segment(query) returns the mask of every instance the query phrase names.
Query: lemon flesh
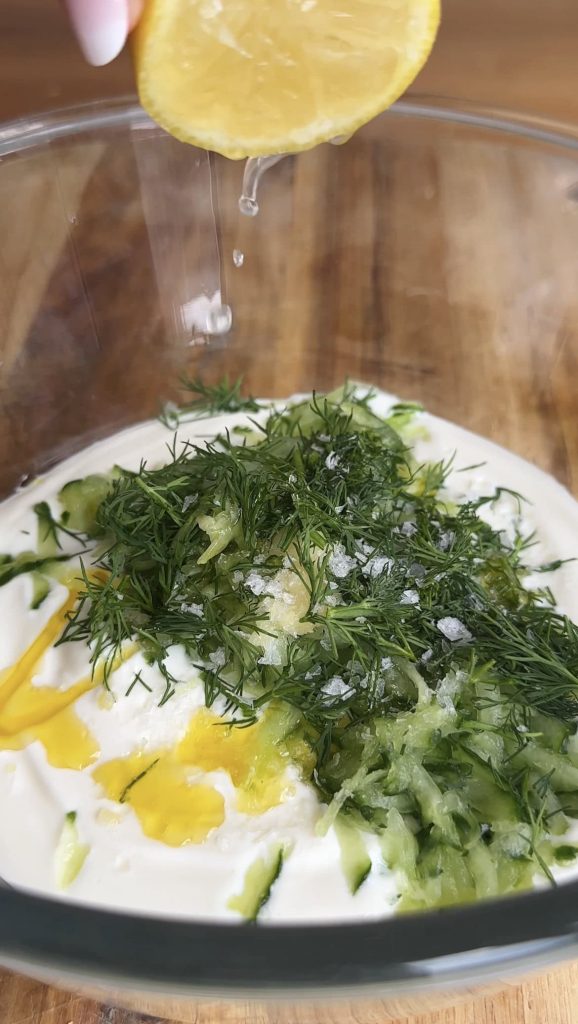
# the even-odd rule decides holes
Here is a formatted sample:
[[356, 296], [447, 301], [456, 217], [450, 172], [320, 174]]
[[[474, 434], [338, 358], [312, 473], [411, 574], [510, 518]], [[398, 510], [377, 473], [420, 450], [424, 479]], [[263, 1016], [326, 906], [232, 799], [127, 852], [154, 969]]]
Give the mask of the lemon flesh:
[[134, 34], [135, 63], [140, 102], [155, 121], [180, 140], [236, 158], [301, 151], [337, 136], [348, 135], [393, 103], [419, 73], [431, 50], [440, 18], [440, 0], [147, 0], [143, 17]]

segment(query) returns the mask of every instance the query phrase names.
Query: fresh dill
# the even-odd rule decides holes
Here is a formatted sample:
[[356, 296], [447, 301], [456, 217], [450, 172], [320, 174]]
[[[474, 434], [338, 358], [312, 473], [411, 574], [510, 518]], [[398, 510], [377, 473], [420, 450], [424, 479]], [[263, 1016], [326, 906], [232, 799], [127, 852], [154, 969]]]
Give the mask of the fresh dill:
[[578, 627], [556, 609], [548, 589], [529, 590], [524, 556], [533, 538], [506, 540], [483, 519], [483, 506], [505, 492], [455, 505], [444, 491], [453, 463], [418, 464], [408, 441], [416, 408], [400, 404], [384, 419], [375, 414], [370, 394], [349, 385], [334, 394], [271, 411], [240, 395], [240, 381], [209, 388], [194, 380], [187, 387], [196, 397], [179, 411], [164, 412], [167, 425], [218, 411], [248, 411], [247, 433], [219, 436], [205, 446], [175, 440], [167, 465], [117, 475], [95, 514], [104, 545], [91, 570], [83, 569], [83, 592], [60, 641], [84, 640], [91, 644], [93, 663], [104, 662], [109, 674], [125, 641], [135, 641], [165, 678], [164, 704], [179, 685], [166, 664], [171, 648], [180, 645], [201, 673], [208, 707], [216, 703], [239, 724], [250, 724], [270, 701], [285, 701], [300, 712], [303, 733], [317, 754], [312, 780], [333, 814], [346, 814], [360, 827], [382, 835], [387, 862], [403, 874], [405, 906], [432, 905], [529, 886], [536, 867], [550, 878], [556, 836], [578, 801], [578, 760], [567, 753], [578, 715]]
[[252, 396], [245, 397], [241, 396], [242, 377], [231, 383], [225, 378], [215, 385], [208, 385], [198, 378], [183, 378], [180, 383], [184, 392], [196, 396], [191, 400], [178, 405], [166, 402], [159, 419], [168, 428], [175, 429], [181, 422], [212, 416], [218, 413], [257, 412], [260, 408], [259, 404]]
[[151, 770], [158, 764], [160, 759], [156, 758], [155, 760], [133, 778], [124, 788], [119, 798], [119, 803], [123, 804], [127, 801], [130, 793], [135, 786], [150, 773]]
[[125, 696], [129, 697], [134, 688], [139, 685], [141, 686], [150, 693], [153, 693], [152, 688], [146, 683], [142, 677], [142, 673], [143, 672], [139, 671], [133, 674], [133, 678], [126, 692]]

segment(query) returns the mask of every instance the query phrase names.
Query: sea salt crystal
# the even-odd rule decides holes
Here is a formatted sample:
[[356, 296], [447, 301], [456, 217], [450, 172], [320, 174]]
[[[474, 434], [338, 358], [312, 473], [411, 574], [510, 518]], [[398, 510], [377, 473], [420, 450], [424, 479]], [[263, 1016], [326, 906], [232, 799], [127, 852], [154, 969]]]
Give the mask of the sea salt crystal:
[[188, 604], [183, 602], [181, 605], [181, 612], [190, 614], [198, 617], [202, 617], [204, 613], [203, 605], [195, 603]]
[[285, 589], [282, 583], [278, 580], [274, 578], [266, 578], [253, 571], [245, 578], [245, 586], [249, 589], [257, 596], [266, 595], [282, 601], [288, 605], [293, 604], [295, 599], [293, 595]]
[[328, 697], [335, 698], [341, 697], [346, 698], [352, 695], [354, 691], [352, 689], [340, 676], [334, 676], [321, 688], [322, 692]]
[[402, 595], [400, 599], [400, 604], [405, 605], [418, 605], [419, 603], [420, 597], [418, 592], [414, 590], [405, 590]]
[[216, 672], [225, 665], [226, 661], [225, 652], [223, 648], [218, 648], [217, 650], [209, 654], [209, 666], [212, 671]]
[[291, 597], [284, 589], [282, 583], [278, 580], [272, 579], [265, 582], [264, 593], [274, 598], [286, 600], [286, 603], [292, 603]]
[[263, 656], [258, 659], [258, 663], [264, 665], [270, 665], [277, 666], [282, 665], [284, 660], [282, 651], [273, 643], [270, 648], [266, 650]]
[[400, 530], [401, 534], [407, 537], [413, 536], [417, 531], [417, 527], [415, 523], [408, 520], [402, 524]]
[[393, 669], [393, 661], [391, 657], [387, 656], [381, 659], [381, 671], [387, 671]]
[[448, 550], [454, 542], [455, 538], [455, 532], [450, 530], [442, 533], [439, 538], [437, 547], [444, 552]]
[[393, 565], [393, 561], [389, 556], [377, 555], [368, 559], [368, 561], [362, 567], [362, 573], [366, 576], [373, 578], [375, 578], [390, 570]]
[[259, 596], [265, 592], [267, 585], [267, 580], [256, 572], [252, 571], [247, 575], [245, 582], [245, 586], [253, 592], [257, 596]]
[[186, 513], [191, 506], [195, 503], [196, 499], [196, 495], [187, 495], [184, 499], [182, 507], [182, 513]]
[[446, 638], [452, 642], [464, 641], [468, 641], [472, 640], [472, 634], [464, 624], [458, 619], [451, 616], [440, 618], [436, 624], [438, 629]]
[[374, 554], [375, 548], [370, 544], [364, 541], [357, 541], [356, 546], [357, 550], [356, 555], [357, 560], [361, 562], [365, 560]]
[[337, 544], [334, 548], [328, 562], [329, 569], [333, 576], [340, 579], [346, 578], [357, 565], [356, 559], [352, 557], [348, 556], [343, 545]]
[[235, 570], [232, 574], [232, 582], [235, 587], [237, 587], [243, 582], [244, 578], [244, 573], [239, 570]]
[[384, 555], [376, 554], [374, 546], [364, 541], [358, 541], [356, 544], [356, 559], [361, 565], [363, 574], [373, 578], [381, 575], [392, 567], [394, 563], [390, 557]]
[[304, 677], [306, 681], [310, 681], [321, 674], [321, 666], [317, 665], [314, 669], [308, 670]]
[[465, 677], [464, 673], [450, 672], [443, 679], [437, 688], [436, 693], [436, 700], [442, 709], [455, 714], [455, 708], [454, 699], [462, 687]]
[[429, 648], [422, 654], [420, 659], [422, 663], [427, 664], [430, 660], [433, 654], [433, 652], [432, 648]]
[[339, 467], [341, 460], [339, 456], [332, 450], [328, 455], [325, 460], [325, 465], [328, 470], [332, 471]]

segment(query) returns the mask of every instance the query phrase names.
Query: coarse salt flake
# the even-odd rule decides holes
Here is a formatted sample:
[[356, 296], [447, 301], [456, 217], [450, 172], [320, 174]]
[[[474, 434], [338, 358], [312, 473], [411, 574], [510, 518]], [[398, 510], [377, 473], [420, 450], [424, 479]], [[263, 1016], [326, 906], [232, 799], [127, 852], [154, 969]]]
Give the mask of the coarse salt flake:
[[442, 533], [441, 534], [438, 541], [438, 546], [439, 550], [446, 552], [452, 545], [455, 539], [455, 532], [450, 530]]
[[329, 569], [333, 576], [341, 579], [346, 578], [357, 565], [356, 559], [347, 555], [344, 546], [340, 544], [336, 544], [330, 556], [328, 563]]
[[467, 642], [472, 640], [472, 635], [468, 628], [457, 618], [450, 616], [439, 619], [436, 624], [438, 629], [449, 641], [454, 642], [462, 641]]
[[216, 672], [226, 664], [226, 656], [223, 648], [219, 648], [215, 651], [210, 653], [208, 659], [209, 663], [209, 667], [212, 671]]
[[256, 572], [252, 571], [247, 575], [245, 582], [245, 586], [253, 592], [257, 597], [264, 593], [267, 587], [267, 580], [262, 576]]
[[407, 537], [413, 536], [417, 531], [417, 527], [415, 523], [408, 520], [403, 523], [400, 529], [401, 534]]
[[196, 603], [192, 603], [188, 604], [183, 602], [181, 606], [181, 612], [190, 614], [198, 617], [202, 617], [204, 612], [203, 605]]
[[325, 683], [321, 690], [327, 696], [333, 698], [346, 698], [352, 695], [354, 691], [352, 689], [348, 684], [344, 682], [343, 678], [339, 676], [334, 676]]
[[375, 555], [368, 560], [362, 567], [362, 573], [366, 576], [373, 578], [375, 578], [390, 570], [393, 564], [393, 561], [390, 557], [382, 555]]

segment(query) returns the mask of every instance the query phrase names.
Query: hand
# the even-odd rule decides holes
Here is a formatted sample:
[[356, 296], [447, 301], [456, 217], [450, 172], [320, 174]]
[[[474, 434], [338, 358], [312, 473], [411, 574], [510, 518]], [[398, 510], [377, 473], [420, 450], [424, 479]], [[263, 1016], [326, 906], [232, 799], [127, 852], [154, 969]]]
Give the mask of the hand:
[[123, 49], [128, 34], [137, 22], [142, 10], [143, 0], [63, 0], [69, 13], [76, 36], [86, 60], [94, 66], [102, 66], [113, 60]]

